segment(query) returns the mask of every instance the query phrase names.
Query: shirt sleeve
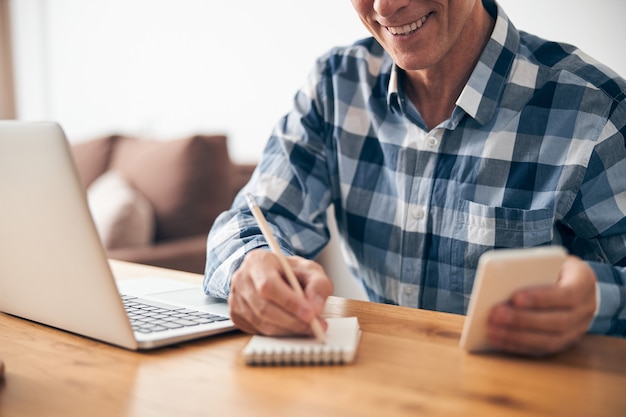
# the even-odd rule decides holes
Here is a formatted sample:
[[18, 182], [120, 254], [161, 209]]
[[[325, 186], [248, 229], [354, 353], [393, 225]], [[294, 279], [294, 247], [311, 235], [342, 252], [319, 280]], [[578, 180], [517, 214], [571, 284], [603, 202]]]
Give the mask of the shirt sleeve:
[[[230, 291], [230, 277], [238, 269], [247, 253], [256, 248], [267, 248], [267, 244], [248, 207], [243, 194], [249, 192], [254, 196], [285, 255], [296, 255], [314, 259], [329, 241], [329, 233], [325, 218], [331, 199], [326, 127], [320, 115], [322, 111], [319, 91], [323, 76], [322, 71], [323, 63], [320, 58], [317, 67], [310, 73], [307, 84], [295, 94], [293, 109], [276, 124], [257, 167], [249, 182], [236, 197], [231, 208], [217, 218], [208, 236], [204, 288], [206, 294], [226, 299]], [[325, 96], [323, 103], [333, 102]]]
[[590, 265], [596, 274], [598, 281], [596, 287], [598, 304], [593, 322], [590, 327], [589, 332], [594, 333], [626, 337], [626, 287], [624, 284], [626, 281], [626, 273], [624, 269], [610, 266], [611, 265], [590, 262]]
[[577, 211], [573, 221], [577, 235], [583, 238], [582, 242], [574, 242], [574, 253], [587, 260], [597, 277], [598, 305], [589, 332], [626, 337], [626, 151], [625, 147], [626, 127], [626, 100], [617, 103], [605, 128], [592, 153], [584, 180], [574, 205]]

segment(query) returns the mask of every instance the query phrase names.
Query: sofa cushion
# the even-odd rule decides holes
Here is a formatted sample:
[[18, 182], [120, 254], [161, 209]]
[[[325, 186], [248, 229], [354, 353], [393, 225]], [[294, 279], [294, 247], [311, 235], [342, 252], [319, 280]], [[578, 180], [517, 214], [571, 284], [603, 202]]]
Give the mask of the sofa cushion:
[[153, 239], [155, 226], [153, 210], [150, 204], [139, 192], [132, 188], [120, 174], [114, 171], [108, 171], [95, 180], [87, 190], [88, 203], [97, 229], [104, 246], [108, 249], [149, 245]]
[[179, 238], [206, 233], [219, 213], [228, 208], [230, 204], [228, 175], [230, 163], [226, 142], [226, 137], [222, 135], [210, 136], [197, 135], [192, 137], [169, 141], [147, 140], [125, 137], [117, 139], [111, 159], [110, 169], [118, 170], [129, 182], [133, 187], [142, 192], [154, 209], [156, 221], [156, 241]]
[[71, 148], [77, 169], [85, 189], [97, 178], [103, 174], [107, 170], [110, 160], [114, 144], [118, 136], [113, 135], [74, 144]]

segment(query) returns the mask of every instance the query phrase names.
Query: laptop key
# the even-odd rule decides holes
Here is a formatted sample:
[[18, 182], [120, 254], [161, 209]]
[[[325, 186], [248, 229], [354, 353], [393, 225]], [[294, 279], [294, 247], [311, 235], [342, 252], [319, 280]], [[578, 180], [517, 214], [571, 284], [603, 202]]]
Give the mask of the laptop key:
[[135, 328], [134, 330], [135, 332], [144, 333], [151, 333], [154, 332], [150, 329], [142, 328]]
[[191, 320], [199, 324], [204, 324], [213, 323], [215, 320], [207, 318], [191, 318]]
[[189, 320], [182, 319], [178, 319], [169, 323], [174, 323], [179, 324], [186, 327], [187, 326], [194, 326], [199, 324], [199, 323]]
[[173, 322], [163, 322], [158, 324], [169, 329], [173, 329], [185, 327], [181, 324], [180, 324]]

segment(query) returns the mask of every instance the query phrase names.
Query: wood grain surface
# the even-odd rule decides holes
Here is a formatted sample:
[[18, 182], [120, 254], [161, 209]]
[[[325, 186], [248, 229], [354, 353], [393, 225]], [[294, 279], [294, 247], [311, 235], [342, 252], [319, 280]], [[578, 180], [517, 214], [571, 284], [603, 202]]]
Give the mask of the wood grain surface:
[[[326, 317], [358, 316], [363, 333], [355, 362], [345, 366], [280, 367], [248, 367], [244, 363], [240, 353], [251, 336], [236, 332], [148, 352], [132, 352], [0, 313], [0, 355], [7, 365], [4, 379], [0, 384], [0, 417], [55, 416], [326, 416], [568, 416], [626, 416], [626, 340], [600, 336], [586, 336], [579, 345], [564, 353], [543, 359], [533, 359], [497, 354], [471, 355], [461, 350], [458, 345], [464, 317], [454, 315], [331, 297], [324, 312]], [[118, 277], [167, 276], [190, 281], [201, 281], [201, 276], [112, 261], [114, 271]]]

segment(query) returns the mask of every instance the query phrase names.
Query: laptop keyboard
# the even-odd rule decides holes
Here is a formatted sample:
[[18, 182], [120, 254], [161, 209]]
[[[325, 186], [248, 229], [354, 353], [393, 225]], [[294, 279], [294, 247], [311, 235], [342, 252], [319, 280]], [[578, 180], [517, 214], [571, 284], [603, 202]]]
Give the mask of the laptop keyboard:
[[228, 320], [228, 317], [195, 310], [188, 309], [160, 303], [132, 296], [122, 295], [122, 300], [134, 331], [142, 333], [152, 333], [164, 331], [172, 329], [177, 329]]

